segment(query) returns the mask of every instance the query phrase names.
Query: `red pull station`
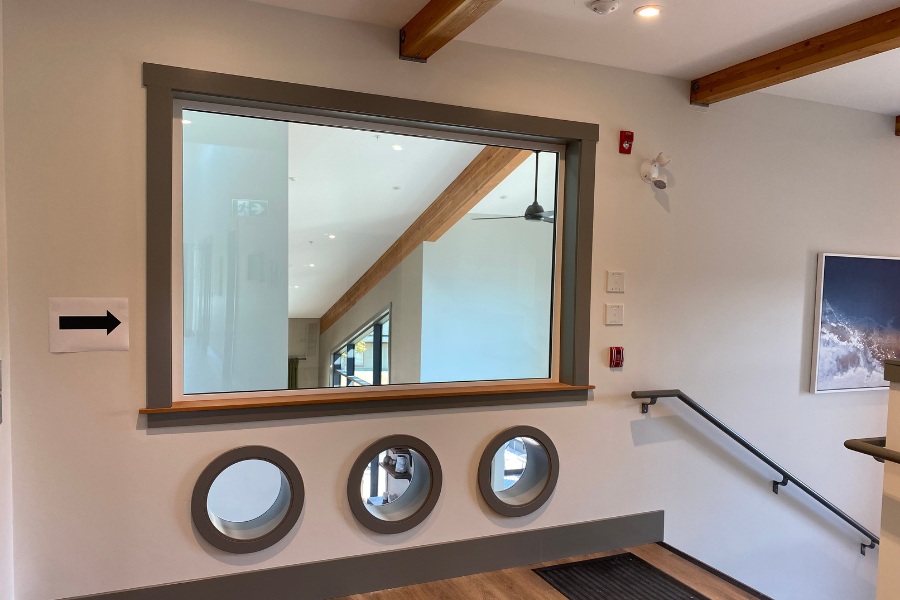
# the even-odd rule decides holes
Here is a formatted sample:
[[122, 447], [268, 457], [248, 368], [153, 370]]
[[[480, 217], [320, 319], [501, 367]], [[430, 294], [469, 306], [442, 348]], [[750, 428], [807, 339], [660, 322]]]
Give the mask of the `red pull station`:
[[610, 368], [622, 368], [624, 365], [624, 347], [610, 347]]
[[634, 143], [634, 133], [630, 131], [620, 131], [619, 152], [622, 154], [631, 154]]

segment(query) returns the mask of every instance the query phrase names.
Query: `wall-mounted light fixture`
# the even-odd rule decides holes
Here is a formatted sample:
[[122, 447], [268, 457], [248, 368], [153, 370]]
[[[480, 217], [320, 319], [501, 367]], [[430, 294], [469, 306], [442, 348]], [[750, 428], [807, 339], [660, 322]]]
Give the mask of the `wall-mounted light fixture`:
[[644, 161], [641, 167], [640, 172], [642, 179], [646, 182], [651, 184], [658, 189], [663, 190], [667, 188], [668, 182], [666, 175], [660, 173], [659, 169], [666, 166], [671, 162], [671, 158], [664, 153], [660, 153], [655, 159]]

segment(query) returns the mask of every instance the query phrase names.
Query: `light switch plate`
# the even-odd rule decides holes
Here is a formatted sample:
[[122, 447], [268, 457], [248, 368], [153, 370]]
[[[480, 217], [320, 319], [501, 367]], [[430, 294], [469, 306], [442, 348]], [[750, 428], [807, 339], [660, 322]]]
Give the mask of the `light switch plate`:
[[624, 304], [606, 304], [606, 325], [624, 325]]
[[607, 293], [625, 293], [625, 271], [607, 271]]

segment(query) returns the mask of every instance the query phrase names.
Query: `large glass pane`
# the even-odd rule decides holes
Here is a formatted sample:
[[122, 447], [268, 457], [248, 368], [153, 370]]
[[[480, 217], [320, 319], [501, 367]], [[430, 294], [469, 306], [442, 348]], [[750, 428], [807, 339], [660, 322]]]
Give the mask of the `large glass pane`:
[[183, 186], [184, 392], [190, 394], [287, 389], [370, 386], [417, 383], [550, 378], [551, 370], [559, 154], [551, 150], [522, 150], [425, 137], [190, 110], [183, 111]]

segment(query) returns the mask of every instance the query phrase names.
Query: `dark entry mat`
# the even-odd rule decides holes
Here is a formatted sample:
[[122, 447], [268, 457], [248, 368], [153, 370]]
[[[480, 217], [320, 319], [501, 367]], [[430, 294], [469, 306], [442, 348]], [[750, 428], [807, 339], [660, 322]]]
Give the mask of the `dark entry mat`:
[[535, 569], [536, 573], [570, 600], [711, 600], [685, 585], [630, 552], [613, 556]]

